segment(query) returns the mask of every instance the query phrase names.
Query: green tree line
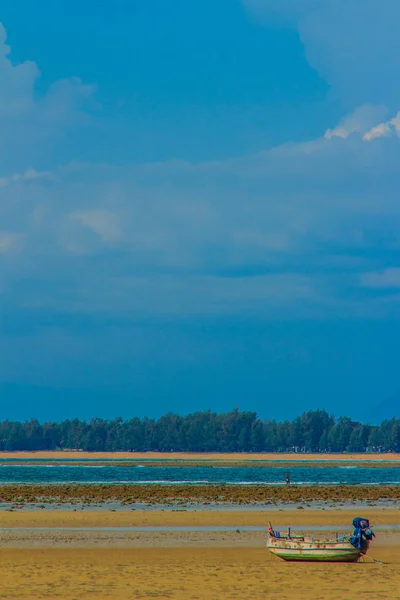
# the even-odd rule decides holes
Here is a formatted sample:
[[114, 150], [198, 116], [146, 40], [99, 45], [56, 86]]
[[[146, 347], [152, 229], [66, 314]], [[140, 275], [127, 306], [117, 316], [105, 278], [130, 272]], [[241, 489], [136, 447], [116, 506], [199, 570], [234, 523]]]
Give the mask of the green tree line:
[[367, 425], [344, 417], [336, 418], [322, 410], [308, 411], [290, 421], [260, 420], [255, 412], [241, 412], [236, 409], [228, 413], [198, 412], [184, 416], [169, 413], [157, 419], [141, 418], [104, 420], [97, 417], [88, 421], [76, 419], [41, 423], [35, 419], [23, 422], [5, 420], [0, 423], [0, 451], [30, 451], [68, 449], [91, 451], [135, 451], [244, 452], [347, 452], [385, 451], [400, 452], [400, 419], [385, 420], [380, 426]]

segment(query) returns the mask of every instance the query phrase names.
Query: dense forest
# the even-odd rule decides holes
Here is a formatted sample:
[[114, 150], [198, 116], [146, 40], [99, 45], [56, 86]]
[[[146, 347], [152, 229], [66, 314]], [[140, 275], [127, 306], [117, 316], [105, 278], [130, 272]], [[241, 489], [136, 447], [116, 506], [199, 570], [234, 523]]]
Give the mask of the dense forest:
[[400, 452], [400, 419], [386, 420], [379, 427], [363, 424], [344, 417], [336, 419], [323, 410], [309, 411], [289, 421], [260, 420], [255, 412], [241, 412], [236, 409], [231, 412], [220, 414], [209, 411], [195, 413], [184, 416], [169, 413], [157, 419], [141, 418], [105, 420], [97, 418], [87, 421], [77, 419], [42, 423], [34, 418], [24, 423], [7, 420], [0, 422], [0, 450], [5, 451], [23, 450], [28, 451], [67, 449], [90, 451], [131, 451], [256, 452], [282, 452], [286, 451], [305, 452], [347, 452], [384, 451]]

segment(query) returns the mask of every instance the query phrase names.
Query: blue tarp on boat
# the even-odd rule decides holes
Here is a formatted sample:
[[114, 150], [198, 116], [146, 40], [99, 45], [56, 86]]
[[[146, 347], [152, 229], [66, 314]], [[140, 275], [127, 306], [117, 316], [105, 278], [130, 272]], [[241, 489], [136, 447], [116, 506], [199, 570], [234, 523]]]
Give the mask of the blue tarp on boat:
[[350, 539], [350, 543], [356, 548], [363, 550], [366, 545], [367, 547], [367, 542], [371, 541], [375, 535], [370, 528], [369, 520], [364, 518], [357, 517], [353, 521], [354, 531], [352, 536]]

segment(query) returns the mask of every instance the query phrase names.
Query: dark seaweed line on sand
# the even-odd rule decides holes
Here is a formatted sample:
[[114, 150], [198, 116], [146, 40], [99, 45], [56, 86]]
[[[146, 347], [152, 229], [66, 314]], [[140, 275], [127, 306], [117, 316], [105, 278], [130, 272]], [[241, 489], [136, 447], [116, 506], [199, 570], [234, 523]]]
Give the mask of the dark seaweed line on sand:
[[89, 505], [94, 503], [113, 502], [124, 504], [144, 503], [153, 504], [184, 503], [192, 502], [205, 504], [210, 503], [229, 503], [241, 505], [253, 503], [268, 504], [318, 501], [327, 502], [400, 500], [400, 485], [378, 485], [374, 486], [356, 485], [308, 486], [266, 486], [251, 485], [247, 486], [225, 485], [156, 485], [147, 486], [131, 484], [97, 485], [79, 485], [63, 484], [57, 485], [15, 484], [0, 486], [0, 503], [33, 503], [37, 502], [54, 503], [67, 503], [74, 501]]

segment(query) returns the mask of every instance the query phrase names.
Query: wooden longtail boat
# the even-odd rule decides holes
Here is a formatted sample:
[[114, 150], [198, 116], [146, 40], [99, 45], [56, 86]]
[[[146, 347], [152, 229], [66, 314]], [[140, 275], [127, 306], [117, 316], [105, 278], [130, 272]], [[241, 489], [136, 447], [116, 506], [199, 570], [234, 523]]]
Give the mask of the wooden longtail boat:
[[330, 562], [357, 562], [360, 556], [361, 550], [352, 546], [348, 540], [328, 540], [324, 541], [306, 537], [283, 537], [276, 538], [269, 535], [267, 542], [267, 548], [275, 555], [287, 561], [307, 561]]
[[[374, 535], [370, 529], [368, 520], [364, 519], [354, 519], [353, 524], [357, 523], [353, 536], [338, 536], [333, 540], [319, 540], [312, 537], [292, 535], [289, 527], [286, 537], [274, 531], [271, 525], [268, 530], [267, 547], [271, 553], [286, 561], [341, 562], [357, 562], [361, 556], [365, 555], [369, 548], [369, 544]], [[361, 521], [362, 526], [358, 525]]]

